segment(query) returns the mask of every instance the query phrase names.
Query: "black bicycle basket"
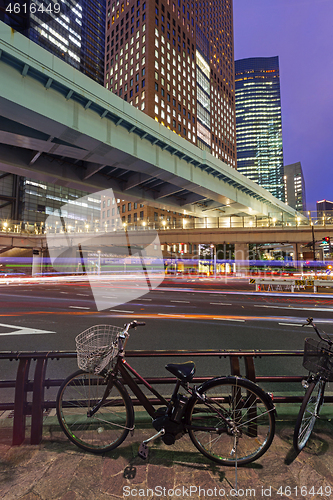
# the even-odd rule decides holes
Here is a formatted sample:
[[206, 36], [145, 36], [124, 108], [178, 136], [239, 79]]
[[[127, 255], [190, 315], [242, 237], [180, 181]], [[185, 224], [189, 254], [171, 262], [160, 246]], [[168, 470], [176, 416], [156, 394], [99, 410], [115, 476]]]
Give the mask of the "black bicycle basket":
[[329, 346], [327, 342], [310, 338], [305, 339], [303, 362], [303, 367], [309, 371], [314, 373], [320, 376], [324, 379], [328, 381], [333, 381], [333, 346]]

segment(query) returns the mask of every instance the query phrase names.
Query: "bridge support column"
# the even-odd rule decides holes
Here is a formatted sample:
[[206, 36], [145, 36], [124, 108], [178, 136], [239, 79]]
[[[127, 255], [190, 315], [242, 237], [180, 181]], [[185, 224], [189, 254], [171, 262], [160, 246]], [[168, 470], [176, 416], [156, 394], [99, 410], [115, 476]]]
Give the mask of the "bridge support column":
[[246, 274], [249, 268], [249, 244], [245, 243], [236, 243], [235, 246], [235, 253], [234, 251], [235, 257], [236, 272], [239, 276], [239, 274]]
[[34, 248], [33, 250], [32, 265], [32, 276], [39, 274], [42, 274], [42, 264], [43, 260], [42, 253], [42, 249], [38, 248]]
[[296, 243], [294, 243], [292, 244], [293, 248], [293, 261], [296, 268], [297, 269], [301, 268], [300, 267], [300, 262], [299, 264], [300, 258], [300, 244]]

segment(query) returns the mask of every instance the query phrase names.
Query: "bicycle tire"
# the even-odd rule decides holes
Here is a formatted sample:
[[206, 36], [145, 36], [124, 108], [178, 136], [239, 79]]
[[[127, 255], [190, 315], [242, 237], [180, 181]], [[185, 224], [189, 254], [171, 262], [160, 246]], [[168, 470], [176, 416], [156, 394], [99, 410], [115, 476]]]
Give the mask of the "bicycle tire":
[[[251, 381], [237, 377], [230, 376], [211, 380], [203, 384], [198, 390], [199, 394], [206, 398], [206, 402], [202, 403], [199, 398], [194, 400], [188, 410], [187, 419], [189, 426], [188, 432], [193, 443], [200, 452], [208, 458], [220, 464], [232, 466], [250, 463], [257, 459], [267, 451], [273, 440], [275, 429], [275, 409], [271, 399], [264, 391]], [[221, 412], [227, 418], [230, 423], [234, 423], [239, 436], [236, 441], [235, 433], [227, 429], [227, 425], [220, 416]], [[200, 426], [199, 430], [189, 427], [192, 426]], [[201, 427], [209, 427], [208, 432]], [[206, 407], [208, 402], [211, 407]]]
[[297, 418], [293, 438], [293, 444], [296, 451], [299, 452], [304, 448], [311, 434], [316, 420], [319, 415], [323, 402], [323, 398], [325, 386], [325, 382], [320, 377], [311, 382], [306, 392]]
[[75, 444], [83, 450], [99, 454], [113, 450], [122, 443], [134, 425], [134, 413], [132, 401], [123, 385], [116, 378], [105, 402], [93, 416], [89, 417], [86, 413], [102, 399], [106, 386], [106, 379], [101, 375], [89, 373], [79, 370], [68, 377], [63, 383], [58, 392], [56, 406], [57, 416], [61, 427], [66, 436]]

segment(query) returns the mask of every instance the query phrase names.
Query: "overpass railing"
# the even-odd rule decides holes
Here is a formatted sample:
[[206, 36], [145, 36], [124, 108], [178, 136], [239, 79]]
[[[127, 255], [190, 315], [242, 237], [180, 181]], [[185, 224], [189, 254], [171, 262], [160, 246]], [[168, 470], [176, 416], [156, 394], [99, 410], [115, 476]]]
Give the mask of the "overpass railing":
[[[199, 218], [177, 213], [177, 217], [173, 217], [173, 212], [166, 210], [164, 217], [150, 218], [139, 218], [139, 214], [133, 210], [130, 220], [127, 215], [126, 220], [121, 220], [115, 216], [113, 225], [111, 220], [104, 222], [102, 218], [94, 221], [73, 221], [65, 227], [55, 226], [49, 226], [43, 222], [37, 222], [6, 220], [0, 220], [0, 233], [31, 235], [42, 235], [47, 232], [61, 232], [65, 229], [69, 233], [83, 232], [84, 233], [108, 232], [112, 229], [119, 229], [119, 224], [129, 230], [141, 229], [170, 230], [216, 229], [241, 228], [279, 228], [283, 229], [292, 228], [299, 228], [312, 226], [320, 228], [327, 227], [333, 230], [333, 216], [318, 216], [309, 212], [305, 214], [307, 218], [299, 217], [285, 219], [279, 214], [273, 214], [269, 217], [247, 216], [239, 216]], [[135, 221], [135, 213], [138, 218]]]
[[[27, 416], [31, 417], [30, 444], [39, 444], [42, 438], [44, 414], [52, 409], [55, 414], [57, 389], [63, 382], [62, 378], [51, 379], [46, 377], [48, 361], [75, 359], [77, 353], [64, 351], [52, 351], [47, 352], [0, 352], [0, 361], [18, 361], [16, 380], [0, 380], [0, 415], [7, 411], [13, 412], [13, 426], [12, 445], [21, 445], [25, 439], [27, 423]], [[288, 350], [270, 351], [253, 350], [245, 351], [221, 350], [199, 351], [171, 350], [155, 351], [139, 350], [126, 352], [126, 357], [137, 358], [153, 358], [213, 357], [218, 359], [229, 358], [230, 366], [230, 374], [235, 375], [242, 375], [257, 383], [290, 383], [301, 382], [305, 375], [294, 376], [284, 375], [256, 375], [254, 360], [260, 358], [284, 357], [293, 358], [303, 356], [303, 350], [286, 351]], [[274, 403], [300, 403], [303, 398], [298, 395], [290, 395], [289, 389], [286, 394], [282, 392], [278, 395], [274, 395]], [[175, 377], [147, 377], [146, 380], [151, 384], [175, 384]], [[219, 374], [215, 372], [212, 376], [194, 377], [194, 381], [199, 384]], [[11, 388], [12, 398], [6, 401], [3, 393]], [[324, 397], [326, 402], [333, 402], [333, 396]], [[33, 362], [35, 363], [33, 376], [29, 375]], [[245, 364], [241, 370], [240, 362], [241, 358]], [[45, 391], [55, 388], [49, 395]], [[134, 404], [139, 404], [134, 399]], [[150, 401], [154, 404], [154, 398]]]

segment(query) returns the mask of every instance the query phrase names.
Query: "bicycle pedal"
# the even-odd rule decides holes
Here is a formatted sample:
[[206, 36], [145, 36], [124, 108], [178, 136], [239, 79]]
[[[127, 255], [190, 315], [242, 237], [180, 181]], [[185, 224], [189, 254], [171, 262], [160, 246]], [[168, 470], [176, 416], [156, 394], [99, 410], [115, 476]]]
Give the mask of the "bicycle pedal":
[[149, 452], [148, 445], [146, 443], [142, 442], [139, 447], [138, 454], [138, 455], [141, 459], [146, 460], [148, 457], [148, 450]]

